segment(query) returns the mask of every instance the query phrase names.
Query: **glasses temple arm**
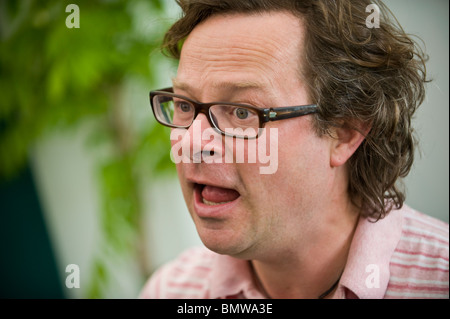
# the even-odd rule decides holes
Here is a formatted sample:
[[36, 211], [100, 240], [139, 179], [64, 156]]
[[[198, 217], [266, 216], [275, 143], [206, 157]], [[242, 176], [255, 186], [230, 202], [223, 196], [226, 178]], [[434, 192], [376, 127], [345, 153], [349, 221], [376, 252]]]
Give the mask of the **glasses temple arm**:
[[311, 104], [313, 105], [308, 105], [289, 107], [272, 108], [268, 110], [267, 116], [267, 121], [273, 121], [292, 118], [306, 115], [310, 114], [317, 113], [318, 111], [317, 105]]

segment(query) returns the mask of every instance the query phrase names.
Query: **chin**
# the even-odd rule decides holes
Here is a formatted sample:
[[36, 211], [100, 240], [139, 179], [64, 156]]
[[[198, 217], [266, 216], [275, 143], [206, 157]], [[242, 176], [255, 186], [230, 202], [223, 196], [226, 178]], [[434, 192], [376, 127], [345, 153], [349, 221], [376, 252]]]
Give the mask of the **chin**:
[[243, 259], [251, 259], [251, 244], [246, 241], [242, 240], [242, 236], [233, 236], [229, 231], [205, 230], [199, 230], [198, 232], [201, 240], [204, 245], [210, 250], [218, 254], [224, 255], [228, 255], [236, 258]]

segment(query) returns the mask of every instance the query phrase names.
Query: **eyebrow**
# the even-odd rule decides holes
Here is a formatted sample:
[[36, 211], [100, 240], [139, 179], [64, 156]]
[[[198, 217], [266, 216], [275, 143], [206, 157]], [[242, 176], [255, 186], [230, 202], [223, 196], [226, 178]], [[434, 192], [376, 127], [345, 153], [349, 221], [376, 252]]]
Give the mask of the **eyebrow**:
[[[232, 82], [228, 81], [214, 82], [212, 83], [212, 87], [216, 89], [223, 89], [231, 91], [236, 91], [252, 89], [257, 89], [262, 91], [266, 91], [265, 87], [263, 84], [256, 81], [246, 80], [238, 81]], [[180, 90], [187, 91], [191, 92], [196, 90], [186, 82], [182, 82], [175, 78], [172, 78], [173, 87]]]

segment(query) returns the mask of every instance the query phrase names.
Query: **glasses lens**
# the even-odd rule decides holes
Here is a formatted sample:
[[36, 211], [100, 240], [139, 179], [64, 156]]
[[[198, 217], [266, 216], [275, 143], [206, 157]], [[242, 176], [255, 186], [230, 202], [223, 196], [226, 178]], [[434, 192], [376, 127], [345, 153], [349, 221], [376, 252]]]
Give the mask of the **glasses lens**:
[[163, 95], [155, 95], [153, 101], [156, 116], [159, 121], [165, 124], [176, 126], [185, 127], [191, 125], [194, 118], [195, 113], [195, 109], [193, 105], [188, 101], [175, 97]]
[[238, 106], [222, 105], [215, 105], [210, 108], [210, 116], [217, 128], [229, 135], [240, 137], [254, 138], [258, 135], [259, 129], [259, 117], [256, 111], [250, 108]]

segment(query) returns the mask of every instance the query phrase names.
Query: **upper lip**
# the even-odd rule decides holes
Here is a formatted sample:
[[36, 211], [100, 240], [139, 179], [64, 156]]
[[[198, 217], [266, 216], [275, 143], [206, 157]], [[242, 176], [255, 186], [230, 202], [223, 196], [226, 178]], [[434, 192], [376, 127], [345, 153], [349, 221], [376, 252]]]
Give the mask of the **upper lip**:
[[239, 192], [236, 188], [230, 185], [226, 185], [222, 183], [218, 183], [214, 181], [208, 180], [210, 179], [196, 178], [188, 178], [187, 181], [189, 183], [193, 186], [197, 185], [196, 184], [200, 185], [204, 185], [216, 187], [220, 188], [231, 189], [235, 190]]

